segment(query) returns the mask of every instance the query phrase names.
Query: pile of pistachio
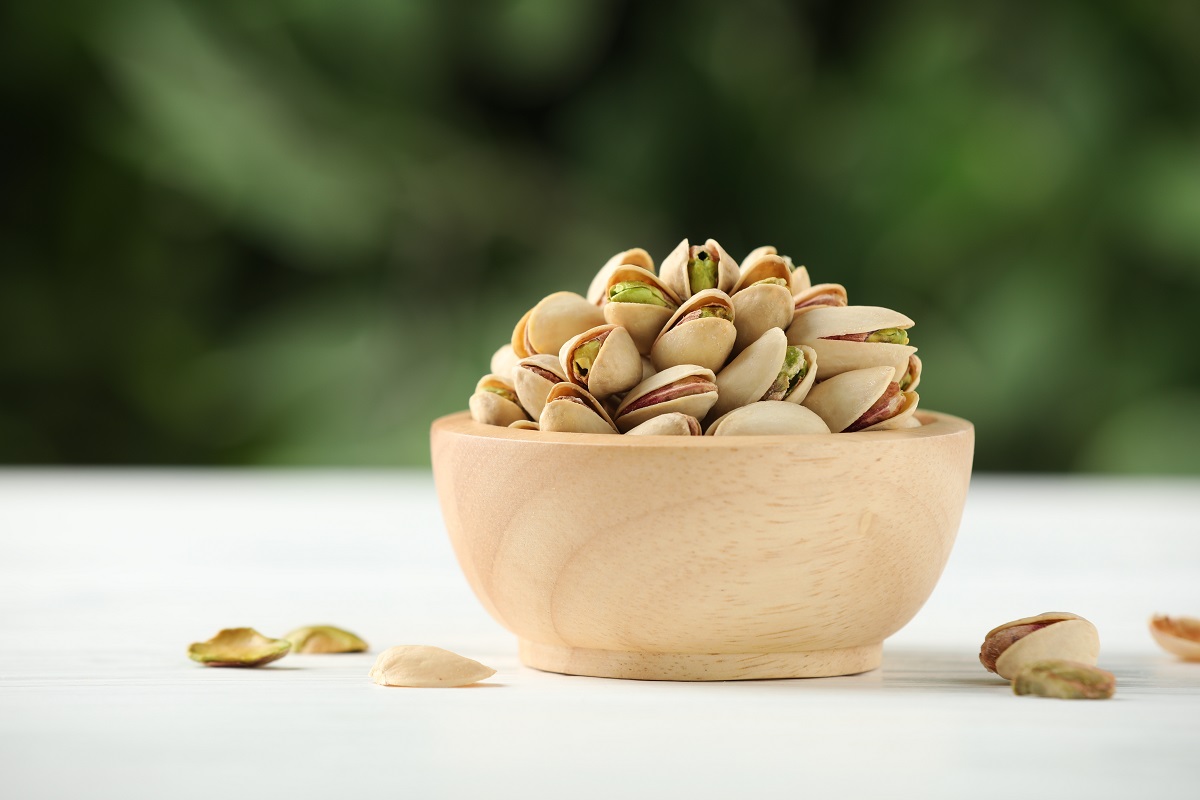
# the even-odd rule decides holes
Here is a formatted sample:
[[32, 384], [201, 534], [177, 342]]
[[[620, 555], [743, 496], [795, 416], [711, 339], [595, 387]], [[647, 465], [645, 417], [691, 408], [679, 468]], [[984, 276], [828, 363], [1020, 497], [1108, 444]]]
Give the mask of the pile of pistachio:
[[832, 433], [915, 427], [921, 364], [907, 335], [913, 320], [888, 308], [850, 305], [843, 285], [811, 283], [807, 270], [771, 247], [756, 248], [739, 265], [713, 239], [693, 246], [685, 238], [663, 261], [659, 272], [647, 251], [637, 248], [618, 253], [599, 269], [585, 297], [561, 291], [543, 298], [516, 323], [511, 341], [492, 356], [491, 372], [479, 381], [469, 404], [473, 419], [484, 424], [560, 432], [697, 435]]

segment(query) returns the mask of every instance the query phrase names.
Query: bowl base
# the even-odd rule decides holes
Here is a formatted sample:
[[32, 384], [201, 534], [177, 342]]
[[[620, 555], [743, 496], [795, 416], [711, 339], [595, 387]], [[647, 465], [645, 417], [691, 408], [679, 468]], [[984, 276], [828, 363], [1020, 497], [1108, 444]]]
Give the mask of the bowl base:
[[544, 671], [573, 675], [640, 680], [715, 681], [825, 677], [855, 674], [878, 668], [882, 659], [882, 643], [857, 647], [806, 652], [705, 654], [689, 653], [659, 653], [589, 649], [536, 643], [522, 639], [518, 641], [520, 659], [525, 665]]

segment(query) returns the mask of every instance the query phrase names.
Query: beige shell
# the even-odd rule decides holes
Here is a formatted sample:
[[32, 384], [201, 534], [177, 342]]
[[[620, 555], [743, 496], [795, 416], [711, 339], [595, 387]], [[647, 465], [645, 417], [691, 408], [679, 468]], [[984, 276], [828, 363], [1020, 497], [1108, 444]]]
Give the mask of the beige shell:
[[883, 394], [895, 377], [895, 369], [889, 366], [880, 366], [846, 372], [818, 383], [808, 393], [802, 404], [818, 414], [835, 434], [841, 432], [857, 421]]
[[603, 311], [582, 297], [572, 292], [557, 292], [544, 298], [521, 318], [514, 328], [511, 345], [516, 355], [522, 358], [541, 353], [556, 354], [569, 338], [604, 323]]
[[780, 435], [803, 434], [829, 434], [829, 430], [821, 418], [805, 407], [792, 403], [768, 401], [759, 401], [732, 410], [714, 421], [709, 427], [706, 435]]
[[493, 355], [490, 362], [490, 373], [503, 376], [512, 376], [512, 370], [520, 360], [509, 343], [499, 348]]
[[626, 435], [701, 435], [701, 427], [698, 419], [685, 413], [671, 412], [650, 419], [626, 431]]
[[[639, 383], [642, 371], [641, 356], [629, 333], [622, 327], [605, 323], [571, 338], [560, 349], [559, 358], [564, 373], [570, 381], [587, 390], [591, 395], [599, 400], [628, 390]], [[572, 360], [577, 348], [603, 334], [607, 334], [586, 376], [579, 376], [572, 368]]]
[[[540, 415], [548, 394], [555, 384], [566, 380], [566, 376], [558, 356], [547, 354], [537, 354], [518, 361], [512, 373], [515, 391], [522, 405], [531, 417], [536, 419]], [[534, 366], [558, 376], [558, 381], [550, 381], [542, 375], [527, 368], [529, 366]]]
[[528, 420], [517, 420], [510, 424], [507, 428], [514, 429], [537, 431], [540, 429], [538, 421]]
[[641, 381], [644, 381], [656, 373], [656, 369], [648, 357], [642, 357], [642, 370]]
[[609, 434], [616, 434], [617, 430], [610, 417], [600, 402], [585, 390], [568, 381], [555, 385], [551, 390], [538, 421], [540, 431]]
[[786, 286], [768, 285], [751, 285], [736, 292], [731, 298], [735, 313], [736, 337], [732, 353], [737, 354], [756, 341], [768, 330], [772, 328], [787, 329], [792, 321], [794, 310], [791, 294]]
[[495, 670], [476, 661], [437, 647], [418, 645], [403, 645], [390, 648], [379, 654], [368, 675], [379, 685], [427, 688], [464, 686], [476, 683], [495, 674]]
[[755, 264], [758, 260], [768, 256], [778, 256], [785, 264], [789, 271], [789, 287], [792, 294], [796, 295], [810, 288], [811, 282], [807, 269], [804, 265], [796, 266], [789, 256], [780, 255], [774, 246], [764, 246], [755, 249], [743, 259], [741, 269], [743, 274], [754, 268]]
[[[680, 300], [685, 300], [693, 295], [687, 270], [688, 258], [691, 246], [685, 238], [662, 262], [660, 273], [662, 280]], [[709, 239], [702, 245], [706, 249], [715, 250], [720, 256], [718, 263], [718, 283], [715, 288], [728, 294], [739, 278], [739, 266], [715, 240]]]
[[917, 350], [911, 345], [833, 340], [824, 337], [867, 332], [887, 328], [911, 328], [913, 321], [901, 313], [885, 308], [866, 306], [847, 306], [843, 307], [818, 307], [796, 315], [787, 332], [788, 343], [808, 345], [816, 351], [821, 365], [819, 379], [823, 380], [848, 371], [879, 366], [890, 366], [901, 376], [907, 368], [910, 356]]
[[630, 265], [641, 268], [651, 273], [655, 271], [654, 259], [643, 248], [633, 248], [618, 253], [613, 256], [601, 267], [593, 278], [589, 286], [586, 297], [589, 302], [598, 306], [604, 306], [607, 301], [608, 280], [612, 272], [621, 266]]
[[[844, 286], [840, 284], [829, 283], [813, 285], [808, 285], [798, 291], [793, 281], [793, 299], [794, 313], [798, 315], [808, 312], [815, 308], [826, 307], [844, 307], [848, 305], [848, 294]], [[807, 274], [803, 283], [808, 283]]]
[[646, 394], [687, 378], [699, 377], [715, 383], [715, 375], [711, 370], [694, 365], [685, 365], [674, 366], [657, 373], [631, 389], [617, 409], [615, 417], [617, 426], [623, 431], [627, 431], [655, 417], [672, 412], [679, 412], [702, 420], [717, 400], [717, 391], [711, 391], [670, 400], [626, 413], [625, 409]]
[[995, 663], [995, 672], [1005, 679], [1012, 680], [1025, 665], [1048, 659], [1065, 659], [1094, 666], [1097, 662], [1100, 646], [1098, 632], [1094, 625], [1087, 620], [1072, 614], [1054, 612], [1014, 621], [989, 632], [988, 636], [1003, 628], [1056, 618], [1061, 620], [1023, 636], [1001, 653]]
[[638, 303], [606, 302], [603, 308], [604, 319], [609, 323], [622, 326], [629, 332], [641, 354], [648, 355], [655, 340], [672, 317], [679, 305], [679, 299], [652, 273], [639, 267], [623, 266], [612, 271], [605, 289], [605, 298], [612, 286], [625, 281], [640, 281], [651, 284], [663, 292], [666, 300], [672, 304], [670, 308]]
[[[771, 328], [730, 362], [717, 376], [719, 399], [710, 413], [712, 420], [734, 409], [760, 400], [770, 387], [779, 373], [785, 357], [788, 344], [783, 331], [777, 328]], [[800, 403], [816, 380], [816, 356], [811, 348], [801, 347], [809, 362], [808, 373], [784, 400]]]
[[1200, 661], [1200, 619], [1188, 617], [1172, 617], [1164, 615], [1154, 615], [1149, 624], [1151, 633], [1156, 642], [1165, 650], [1187, 661]]
[[905, 403], [895, 415], [872, 425], [863, 428], [856, 432], [862, 432], [882, 430], [893, 430], [911, 427], [910, 422], [914, 420], [919, 401], [919, 395], [912, 391], [903, 392]]
[[522, 406], [484, 388], [491, 386], [501, 388], [515, 395], [515, 389], [506, 379], [494, 374], [488, 374], [479, 380], [475, 391], [469, 399], [469, 408], [473, 419], [480, 423], [505, 427], [518, 420], [528, 418]]
[[[651, 348], [650, 357], [655, 369], [664, 370], [677, 365], [689, 364], [698, 366], [717, 372], [723, 367], [732, 350], [737, 334], [736, 322], [737, 318], [730, 297], [719, 290], [709, 289], [698, 293], [682, 303], [671, 317]], [[726, 320], [716, 317], [694, 320], [678, 325], [678, 320], [690, 313], [709, 305], [722, 305], [729, 309], [734, 320]]]

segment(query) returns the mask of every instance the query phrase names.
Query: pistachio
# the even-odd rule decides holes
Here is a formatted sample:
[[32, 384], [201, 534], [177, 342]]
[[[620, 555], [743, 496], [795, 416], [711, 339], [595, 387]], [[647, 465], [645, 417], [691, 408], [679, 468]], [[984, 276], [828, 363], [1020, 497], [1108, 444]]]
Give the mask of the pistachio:
[[709, 427], [707, 435], [719, 436], [734, 435], [763, 435], [828, 434], [830, 430], [815, 413], [801, 405], [783, 402], [758, 401], [735, 409], [716, 419]]
[[572, 368], [575, 379], [585, 383], [587, 375], [603, 343], [602, 339], [594, 339], [583, 344], [574, 351], [572, 359]]
[[481, 387], [481, 390], [493, 393], [512, 403], [519, 404], [519, 400], [516, 394], [507, 388], [500, 386], [490, 385]]
[[660, 306], [666, 308], [671, 308], [675, 306], [665, 298], [663, 292], [659, 289], [646, 282], [640, 281], [624, 281], [614, 285], [609, 289], [608, 302], [617, 302], [647, 304]]
[[482, 377], [476, 386], [476, 390], [469, 400], [469, 406], [473, 420], [483, 424], [501, 426], [506, 426], [517, 420], [527, 418], [526, 412], [520, 403], [517, 393], [506, 379], [494, 374], [489, 374]]
[[288, 653], [292, 645], [285, 639], [273, 639], [264, 636], [251, 628], [233, 628], [222, 630], [208, 641], [195, 643], [188, 647], [188, 656], [193, 660], [212, 667], [257, 667], [279, 659]]
[[703, 290], [717, 289], [728, 294], [738, 279], [739, 268], [736, 262], [713, 239], [708, 239], [701, 245], [692, 246], [686, 238], [662, 261], [661, 275], [662, 283], [682, 301]]
[[1054, 658], [1064, 658], [1095, 665], [1099, 651], [1099, 638], [1095, 626], [1085, 619], [1067, 612], [1048, 612], [1032, 617], [1019, 619], [994, 628], [986, 636], [979, 654], [980, 662], [986, 669], [1010, 680], [1024, 665], [1037, 661]]
[[1115, 692], [1116, 680], [1114, 674], [1088, 664], [1062, 659], [1047, 659], [1027, 664], [1017, 673], [1012, 684], [1015, 695], [1030, 695], [1063, 699], [1110, 699]]
[[1188, 617], [1172, 617], [1164, 615], [1155, 615], [1150, 621], [1150, 630], [1157, 643], [1166, 650], [1188, 661], [1200, 661], [1200, 619]]
[[626, 435], [671, 435], [698, 436], [702, 433], [700, 423], [695, 417], [680, 412], [670, 412], [649, 419], [626, 431]]
[[796, 346], [788, 346], [785, 351], [785, 355], [783, 364], [773, 383], [761, 399], [766, 400], [781, 400], [788, 395], [807, 374], [808, 365], [804, 355], [800, 348]]
[[715, 257], [702, 247], [693, 247], [688, 263], [688, 275], [691, 288], [693, 292], [717, 288], [718, 284], [718, 271], [719, 255]]
[[292, 652], [310, 654], [350, 653], [367, 651], [368, 647], [366, 642], [354, 634], [338, 627], [326, 625], [318, 625], [299, 628], [287, 633], [284, 638], [291, 643]]
[[886, 328], [868, 333], [863, 341], [872, 343], [909, 344], [909, 339], [908, 335], [905, 330], [898, 328]]
[[458, 687], [476, 683], [495, 674], [495, 670], [473, 660], [443, 649], [431, 646], [403, 645], [389, 648], [379, 655], [369, 673], [374, 682], [380, 685], [428, 688], [435, 687]]

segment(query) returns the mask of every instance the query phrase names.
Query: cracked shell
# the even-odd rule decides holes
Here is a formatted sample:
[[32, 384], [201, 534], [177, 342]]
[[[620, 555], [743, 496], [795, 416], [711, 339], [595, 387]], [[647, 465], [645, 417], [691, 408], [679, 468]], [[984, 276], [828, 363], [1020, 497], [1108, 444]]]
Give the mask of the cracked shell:
[[921, 359], [916, 354], [912, 354], [909, 358], [908, 366], [902, 377], [898, 382], [902, 391], [915, 391], [920, 382], [922, 365]]
[[[663, 283], [682, 301], [707, 288], [715, 288], [727, 293], [732, 289], [739, 276], [739, 265], [721, 247], [715, 240], [709, 239], [702, 245], [691, 246], [685, 238], [677, 246], [662, 262], [660, 273]], [[694, 286], [689, 273], [689, 262], [694, 258], [699, 258], [702, 252], [705, 260], [713, 264], [715, 283], [711, 286]]]
[[656, 271], [653, 259], [643, 248], [633, 248], [620, 252], [611, 257], [598, 271], [589, 285], [586, 298], [591, 303], [600, 307], [607, 303], [607, 293], [610, 277], [612, 272], [622, 266], [628, 265], [644, 269], [652, 274]]
[[570, 382], [564, 382], [555, 385], [551, 390], [538, 421], [540, 431], [609, 434], [614, 434], [618, 432], [612, 420], [599, 401], [582, 388]]
[[570, 292], [556, 292], [544, 298], [520, 319], [514, 329], [510, 345], [519, 359], [540, 353], [556, 354], [568, 339], [584, 331], [604, 323], [603, 313], [599, 308], [577, 294]]
[[1152, 617], [1149, 624], [1151, 633], [1156, 642], [1165, 650], [1187, 661], [1200, 661], [1200, 619], [1188, 617], [1172, 617], [1164, 615], [1157, 615]]
[[793, 291], [794, 317], [819, 307], [844, 307], [848, 305], [848, 293], [843, 285], [832, 283], [825, 283], [811, 286], [799, 291]]
[[[717, 372], [722, 368], [730, 354], [737, 336], [736, 315], [730, 297], [719, 290], [713, 289], [700, 292], [683, 302], [668, 321], [651, 348], [650, 357], [655, 369], [662, 370], [684, 364], [699, 366]], [[720, 316], [699, 316], [710, 308], [720, 309], [731, 318], [726, 320]]]
[[886, 329], [897, 329], [904, 331], [912, 327], [913, 321], [903, 314], [886, 308], [869, 306], [815, 307], [804, 313], [796, 315], [787, 332], [788, 343], [809, 345], [816, 351], [820, 366], [818, 378], [823, 380], [848, 371], [880, 366], [891, 366], [897, 375], [903, 375], [907, 369], [910, 356], [918, 349], [910, 345], [881, 342], [852, 341], [827, 338], [836, 336], [863, 335]]
[[677, 412], [670, 412], [650, 419], [626, 431], [626, 435], [668, 435], [699, 436], [702, 432], [699, 420], [692, 416]]
[[222, 630], [207, 642], [194, 643], [188, 647], [188, 658], [211, 667], [257, 667], [279, 659], [290, 651], [292, 644], [285, 639], [273, 639], [264, 636], [251, 628], [234, 628]]
[[1011, 681], [1026, 665], [1048, 659], [1065, 659], [1095, 666], [1100, 648], [1098, 632], [1093, 624], [1079, 616], [1066, 612], [1049, 612], [1006, 623], [993, 629], [986, 635], [979, 660], [988, 669]]
[[618, 325], [604, 324], [586, 331], [564, 343], [559, 354], [561, 365], [569, 381], [585, 389], [598, 400], [627, 391], [640, 381], [642, 370], [641, 356], [628, 331]]
[[[915, 412], [920, 397], [914, 392], [900, 392], [898, 385], [894, 383], [895, 370], [891, 367], [883, 366], [845, 372], [819, 383], [811, 389], [803, 404], [818, 414], [834, 433], [859, 430], [883, 430], [904, 427]], [[864, 420], [870, 411], [874, 421]]]
[[779, 256], [765, 255], [743, 269], [741, 275], [730, 296], [734, 308], [737, 333], [732, 353], [737, 354], [759, 339], [766, 330], [776, 327], [786, 331], [794, 315], [794, 301], [789, 287], [790, 273], [784, 260]]
[[603, 306], [603, 317], [609, 323], [622, 326], [628, 331], [642, 355], [649, 355], [654, 342], [678, 308], [679, 300], [654, 274], [642, 268], [631, 266], [621, 266], [612, 271], [605, 289], [605, 298], [609, 297], [612, 289], [619, 284], [633, 282], [645, 283], [658, 290], [667, 306], [662, 306], [648, 303], [609, 301]]
[[477, 384], [476, 391], [470, 396], [469, 407], [472, 418], [479, 423], [505, 427], [515, 421], [527, 418], [526, 412], [520, 404], [514, 388], [506, 379], [494, 374], [489, 374], [482, 377]]
[[686, 364], [674, 366], [657, 373], [631, 389], [617, 409], [614, 418], [621, 431], [627, 431], [653, 418], [672, 412], [679, 412], [699, 419], [703, 419], [717, 400], [717, 390], [714, 373], [710, 370], [699, 366]]
[[539, 418], [547, 396], [554, 385], [567, 379], [560, 360], [556, 355], [540, 354], [519, 360], [513, 372], [513, 385], [520, 403], [532, 418]]
[[773, 401], [758, 401], [732, 410], [720, 417], [709, 426], [706, 435], [783, 435], [806, 434], [830, 434], [829, 428], [817, 414], [799, 404]]
[[805, 266], [801, 265], [797, 266], [789, 256], [779, 254], [776, 248], [772, 246], [764, 246], [755, 249], [743, 259], [741, 269], [743, 273], [753, 268], [756, 261], [767, 256], [778, 256], [786, 265], [789, 271], [789, 286], [791, 293], [795, 295], [810, 288], [811, 284], [809, 274]]
[[[783, 331], [778, 328], [771, 328], [733, 359], [717, 376], [719, 398], [709, 415], [714, 420], [734, 409], [763, 399], [779, 376], [783, 367], [789, 346]], [[812, 349], [800, 345], [799, 349], [804, 359], [804, 375], [782, 399], [788, 402], [801, 403], [815, 382], [817, 371], [816, 355]]]

